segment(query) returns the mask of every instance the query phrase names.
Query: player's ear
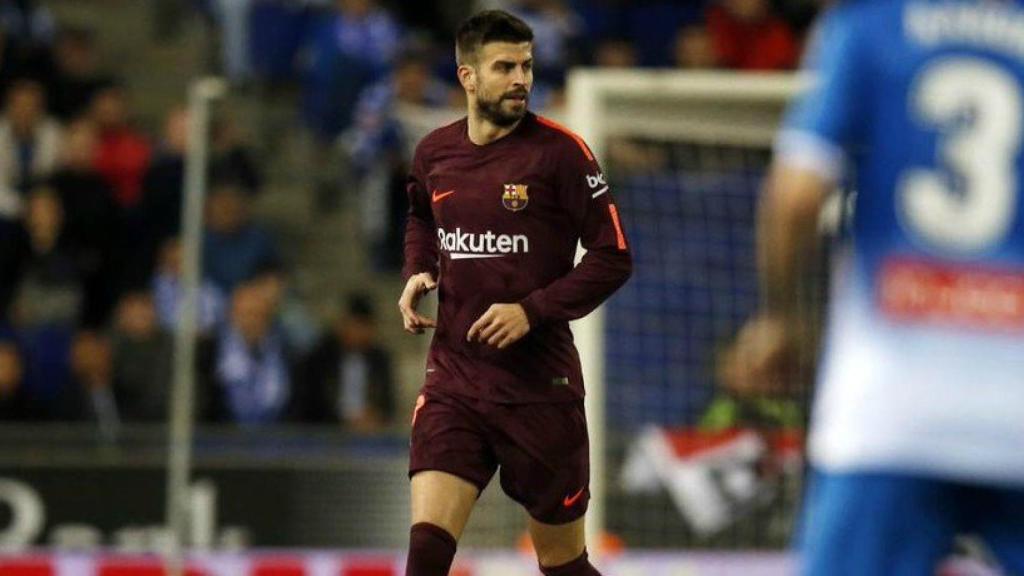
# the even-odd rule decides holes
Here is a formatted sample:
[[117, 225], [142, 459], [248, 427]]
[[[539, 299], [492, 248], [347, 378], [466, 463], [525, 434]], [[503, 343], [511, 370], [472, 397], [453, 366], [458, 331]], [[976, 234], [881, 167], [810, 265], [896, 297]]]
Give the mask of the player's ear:
[[457, 70], [457, 75], [460, 83], [467, 92], [475, 92], [477, 80], [476, 72], [473, 66], [466, 64], [461, 64]]

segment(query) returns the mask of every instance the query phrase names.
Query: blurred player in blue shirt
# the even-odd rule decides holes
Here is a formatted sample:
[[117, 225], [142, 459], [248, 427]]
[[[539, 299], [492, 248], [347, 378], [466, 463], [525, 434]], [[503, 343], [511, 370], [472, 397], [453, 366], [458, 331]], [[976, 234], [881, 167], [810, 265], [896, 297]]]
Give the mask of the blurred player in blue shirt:
[[864, 0], [841, 3], [821, 17], [807, 64], [813, 73], [810, 88], [791, 106], [776, 146], [776, 156], [761, 207], [758, 236], [764, 306], [741, 332], [729, 358], [731, 385], [740, 392], [766, 392], [783, 386], [794, 363], [799, 318], [796, 287], [818, 243], [818, 216], [827, 194], [841, 183], [854, 190], [850, 241], [836, 254], [828, 325], [812, 419], [808, 453], [813, 467], [801, 536], [804, 575], [931, 576], [959, 533], [978, 533], [1009, 573], [1024, 574], [1024, 222], [1021, 204], [1024, 101], [1024, 3], [1011, 1]]

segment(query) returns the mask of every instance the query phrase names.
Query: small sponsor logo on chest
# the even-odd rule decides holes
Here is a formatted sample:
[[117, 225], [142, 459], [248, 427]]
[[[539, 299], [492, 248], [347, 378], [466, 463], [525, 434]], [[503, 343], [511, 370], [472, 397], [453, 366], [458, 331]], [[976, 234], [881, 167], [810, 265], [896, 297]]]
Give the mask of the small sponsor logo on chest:
[[505, 208], [514, 212], [519, 211], [525, 208], [529, 201], [528, 190], [528, 186], [524, 184], [506, 184], [503, 186], [502, 203]]

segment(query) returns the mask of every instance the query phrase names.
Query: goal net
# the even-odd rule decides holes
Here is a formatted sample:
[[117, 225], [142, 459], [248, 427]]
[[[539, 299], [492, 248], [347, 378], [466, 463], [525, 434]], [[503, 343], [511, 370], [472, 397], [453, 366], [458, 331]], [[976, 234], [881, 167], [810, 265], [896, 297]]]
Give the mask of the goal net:
[[575, 326], [588, 384], [588, 416], [591, 424], [594, 494], [591, 533], [606, 532], [620, 537], [628, 548], [699, 548], [732, 549], [783, 547], [789, 540], [798, 497], [806, 394], [791, 398], [751, 400], [729, 397], [715, 377], [716, 357], [758, 302], [753, 238], [756, 201], [785, 104], [802, 82], [794, 75], [578, 70], [570, 78], [568, 123], [592, 146], [613, 189], [635, 257], [633, 278], [599, 312]]

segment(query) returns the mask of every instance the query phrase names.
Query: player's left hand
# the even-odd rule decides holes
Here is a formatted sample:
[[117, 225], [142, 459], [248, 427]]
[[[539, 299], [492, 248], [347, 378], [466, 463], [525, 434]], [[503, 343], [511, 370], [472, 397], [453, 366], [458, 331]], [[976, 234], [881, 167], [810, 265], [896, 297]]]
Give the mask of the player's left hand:
[[800, 366], [796, 322], [788, 318], [762, 313], [750, 320], [739, 333], [735, 342], [718, 362], [717, 370], [719, 379], [726, 389], [739, 396], [778, 395], [791, 391], [799, 379]]
[[500, 349], [504, 349], [519, 340], [529, 332], [530, 328], [529, 320], [522, 306], [517, 303], [501, 303], [491, 305], [485, 313], [478, 318], [470, 328], [467, 334], [467, 341], [471, 342], [475, 340]]

